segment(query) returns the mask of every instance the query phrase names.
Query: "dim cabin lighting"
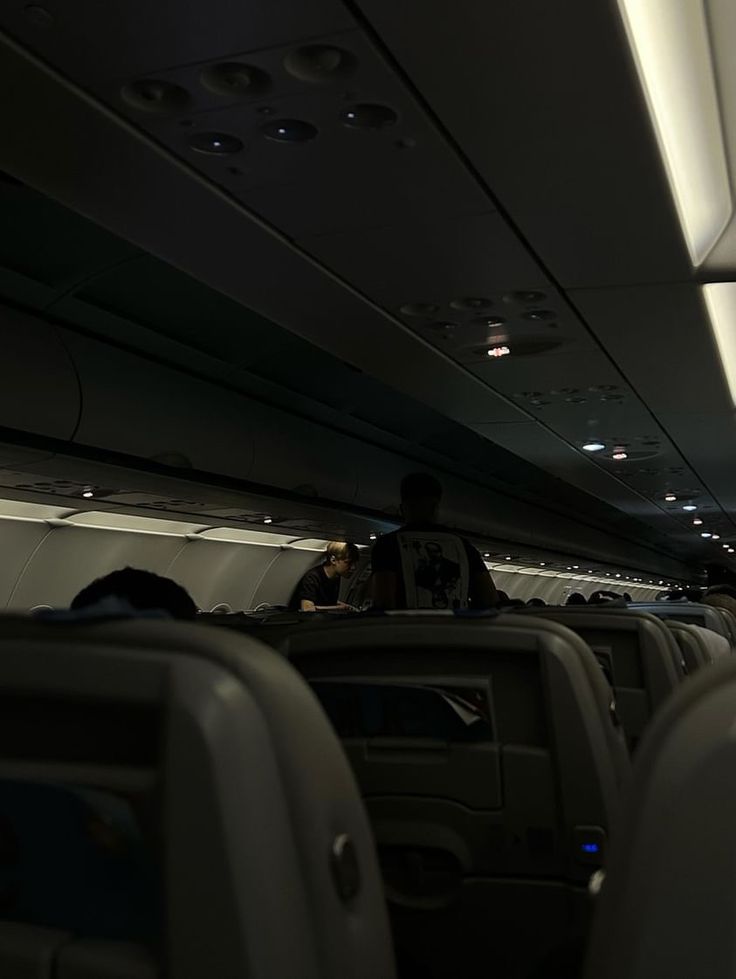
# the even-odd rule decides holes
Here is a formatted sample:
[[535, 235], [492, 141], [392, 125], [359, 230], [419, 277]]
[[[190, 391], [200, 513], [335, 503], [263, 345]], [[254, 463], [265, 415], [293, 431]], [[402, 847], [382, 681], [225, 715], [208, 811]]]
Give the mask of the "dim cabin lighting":
[[691, 0], [619, 0], [619, 5], [678, 213], [682, 230], [694, 267], [701, 265], [723, 232], [732, 214], [732, 202], [728, 169], [704, 3]]
[[581, 445], [584, 451], [593, 453], [602, 451], [606, 448], [605, 444], [599, 441], [592, 440]]

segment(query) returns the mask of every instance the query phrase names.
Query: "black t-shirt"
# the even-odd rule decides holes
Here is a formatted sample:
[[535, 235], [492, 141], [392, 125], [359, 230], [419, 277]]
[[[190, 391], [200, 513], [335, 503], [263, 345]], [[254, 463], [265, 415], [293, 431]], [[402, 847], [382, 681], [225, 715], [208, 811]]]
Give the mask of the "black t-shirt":
[[398, 536], [403, 531], [432, 532], [453, 535], [463, 546], [467, 557], [469, 577], [471, 581], [486, 570], [480, 554], [469, 542], [448, 528], [427, 522], [419, 522], [408, 524], [397, 531], [385, 535], [374, 544], [371, 553], [371, 567], [373, 573], [392, 572], [396, 574], [398, 583], [397, 608], [407, 608], [406, 591], [404, 583], [401, 553]]
[[299, 610], [301, 606], [301, 600], [312, 601], [316, 606], [337, 606], [340, 588], [340, 577], [336, 575], [332, 578], [328, 577], [324, 569], [324, 565], [319, 565], [306, 573], [302, 578], [293, 593], [289, 605], [290, 610]]

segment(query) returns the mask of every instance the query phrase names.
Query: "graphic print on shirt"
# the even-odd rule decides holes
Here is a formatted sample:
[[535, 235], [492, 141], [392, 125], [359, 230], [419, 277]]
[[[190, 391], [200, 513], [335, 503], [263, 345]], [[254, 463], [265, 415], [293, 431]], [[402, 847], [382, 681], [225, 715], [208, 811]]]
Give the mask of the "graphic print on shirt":
[[469, 580], [468, 559], [463, 541], [453, 534], [428, 531], [403, 531], [398, 534], [407, 608], [445, 609], [449, 610], [466, 608], [468, 604]]

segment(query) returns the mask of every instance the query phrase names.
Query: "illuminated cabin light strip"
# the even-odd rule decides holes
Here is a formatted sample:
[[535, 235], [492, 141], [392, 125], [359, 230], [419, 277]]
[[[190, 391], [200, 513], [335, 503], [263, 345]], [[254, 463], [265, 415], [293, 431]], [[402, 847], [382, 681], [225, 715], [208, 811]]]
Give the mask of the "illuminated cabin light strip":
[[710, 319], [711, 326], [732, 400], [736, 406], [736, 282], [720, 282], [703, 285], [703, 292]]
[[618, 0], [678, 212], [683, 232], [694, 267], [701, 265], [722, 234], [731, 217], [733, 206], [708, 29], [703, 0]]

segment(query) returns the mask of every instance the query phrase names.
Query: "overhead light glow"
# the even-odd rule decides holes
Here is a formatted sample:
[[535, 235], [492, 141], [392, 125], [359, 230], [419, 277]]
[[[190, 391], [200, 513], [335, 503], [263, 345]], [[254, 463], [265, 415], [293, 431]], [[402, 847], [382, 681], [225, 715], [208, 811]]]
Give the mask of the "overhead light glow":
[[91, 489], [87, 489], [82, 492], [82, 497], [88, 499], [93, 498], [94, 494], [94, 493]]
[[693, 504], [685, 504], [682, 508], [684, 511], [691, 512], [695, 511], [697, 509], [697, 505]]
[[734, 549], [733, 548], [729, 548], [727, 553], [732, 554], [734, 553]]
[[617, 451], [612, 454], [612, 459], [616, 461], [622, 461], [627, 459], [628, 455], [625, 451], [621, 450], [622, 451]]
[[711, 533], [707, 532], [702, 532], [701, 535], [702, 538], [707, 539], [712, 537]]
[[729, 548], [730, 546], [730, 545], [726, 543], [721, 546], [724, 548]]
[[665, 493], [664, 500], [667, 502], [676, 502], [677, 498], [675, 494], [670, 492], [666, 494]]
[[271, 524], [272, 522], [272, 517], [268, 516], [264, 518], [263, 523], [266, 524]]
[[499, 346], [490, 347], [486, 352], [489, 357], [499, 358], [510, 354], [512, 352], [508, 346], [503, 345]]
[[700, 518], [697, 518], [693, 519], [693, 525], [695, 526], [699, 526], [703, 524], [703, 520]]
[[511, 556], [506, 556], [505, 560], [510, 561], [512, 559]]
[[697, 0], [618, 0], [668, 176], [683, 232], [694, 267], [701, 265], [727, 225], [732, 213], [732, 199], [704, 3]]
[[377, 538], [377, 534], [373, 533], [370, 534], [370, 539], [371, 541], [375, 541]]
[[720, 539], [720, 535], [718, 534], [712, 534], [712, 538], [714, 541]]
[[604, 450], [606, 447], [604, 443], [597, 441], [591, 441], [583, 444], [582, 447], [584, 451], [591, 452], [598, 452]]
[[621, 574], [620, 573], [616, 573], [618, 574], [615, 574], [616, 579], [617, 578], [621, 578]]
[[703, 285], [703, 292], [709, 315], [711, 327], [732, 401], [736, 406], [736, 282], [720, 282]]

